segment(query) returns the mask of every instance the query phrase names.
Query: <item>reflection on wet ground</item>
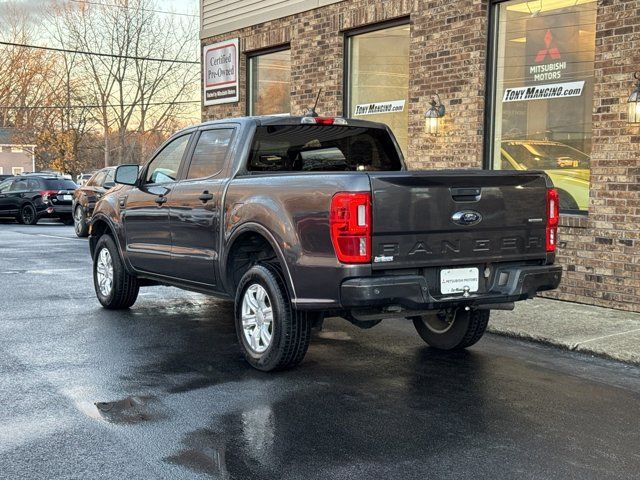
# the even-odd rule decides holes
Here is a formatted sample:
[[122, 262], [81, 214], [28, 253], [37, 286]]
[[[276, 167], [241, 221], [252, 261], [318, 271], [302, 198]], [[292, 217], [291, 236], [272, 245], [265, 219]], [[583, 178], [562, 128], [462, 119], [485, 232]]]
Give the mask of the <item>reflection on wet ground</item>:
[[[308, 479], [399, 478], [633, 478], [639, 469], [640, 369], [489, 336], [467, 352], [442, 354], [425, 347], [408, 321], [386, 321], [371, 330], [360, 330], [340, 320], [328, 320], [323, 331], [315, 333], [307, 358], [296, 370], [267, 375], [249, 368], [239, 352], [232, 316], [232, 304], [165, 287], [146, 288], [134, 308], [125, 312], [104, 311], [94, 299], [87, 252], [78, 251], [74, 243], [47, 237], [44, 247], [26, 256], [21, 227], [11, 226], [11, 235], [0, 228], [0, 239], [10, 257], [21, 258], [10, 267], [25, 274], [0, 276], [0, 291], [7, 293], [0, 323], [0, 402], [8, 408], [0, 410], [0, 476], [4, 478], [135, 478]], [[29, 272], [47, 270], [46, 280]]]

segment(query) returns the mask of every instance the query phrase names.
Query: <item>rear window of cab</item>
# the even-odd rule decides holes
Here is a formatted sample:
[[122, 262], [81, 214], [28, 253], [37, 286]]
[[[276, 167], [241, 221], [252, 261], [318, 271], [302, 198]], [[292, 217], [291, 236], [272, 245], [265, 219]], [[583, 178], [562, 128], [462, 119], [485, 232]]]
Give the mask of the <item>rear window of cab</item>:
[[248, 170], [254, 172], [315, 172], [366, 171], [397, 171], [402, 169], [402, 163], [397, 149], [389, 133], [385, 129], [336, 125], [273, 125], [257, 127], [249, 157]]
[[65, 179], [45, 179], [44, 182], [45, 188], [49, 190], [74, 190], [78, 187], [73, 181]]

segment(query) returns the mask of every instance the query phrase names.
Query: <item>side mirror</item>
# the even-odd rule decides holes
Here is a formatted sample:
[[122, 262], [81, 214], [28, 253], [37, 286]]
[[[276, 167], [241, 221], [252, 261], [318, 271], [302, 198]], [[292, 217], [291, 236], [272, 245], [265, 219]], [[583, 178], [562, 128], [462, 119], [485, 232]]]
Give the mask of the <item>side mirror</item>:
[[[117, 167], [115, 174], [115, 183], [127, 185], [136, 185], [138, 177], [139, 171], [139, 165], [121, 165]], [[105, 185], [104, 188], [110, 188]]]
[[106, 182], [103, 184], [103, 188], [108, 190], [109, 189], [113, 188], [116, 184], [115, 182]]

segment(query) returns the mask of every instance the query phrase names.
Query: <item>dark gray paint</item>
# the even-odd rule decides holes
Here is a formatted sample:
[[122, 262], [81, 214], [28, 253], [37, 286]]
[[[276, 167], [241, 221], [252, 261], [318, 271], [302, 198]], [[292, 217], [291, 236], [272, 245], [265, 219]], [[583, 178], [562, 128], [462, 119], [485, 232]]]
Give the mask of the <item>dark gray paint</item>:
[[[188, 187], [184, 180], [188, 159], [196, 139], [192, 142], [168, 202], [159, 208], [154, 202], [154, 195], [141, 193], [137, 187], [120, 187], [100, 203], [96, 223], [105, 222], [118, 236], [121, 251], [127, 251], [126, 263], [137, 275], [183, 287], [225, 296], [234, 294], [226, 273], [227, 254], [235, 240], [248, 231], [258, 232], [272, 245], [282, 264], [293, 305], [305, 309], [340, 309], [340, 285], [347, 278], [371, 276], [375, 270], [384, 270], [514, 260], [534, 260], [539, 264], [553, 263], [553, 256], [544, 253], [544, 224], [528, 224], [528, 218], [545, 218], [546, 188], [551, 184], [542, 172], [495, 172], [473, 171], [300, 173], [250, 174], [245, 167], [252, 137], [257, 125], [299, 125], [300, 117], [250, 117], [202, 124], [185, 131], [194, 132], [217, 127], [236, 128], [226, 169], [214, 178]], [[398, 244], [398, 253], [390, 264], [343, 265], [337, 261], [329, 236], [328, 215], [332, 196], [339, 191], [373, 191], [374, 256], [387, 244]], [[409, 256], [408, 252], [419, 242], [426, 239], [430, 242], [460, 244], [456, 253], [449, 249], [432, 256]], [[472, 207], [480, 211], [484, 219], [478, 225], [464, 227], [451, 223], [451, 215], [460, 209]], [[206, 189], [217, 198], [203, 207], [194, 198]], [[385, 125], [349, 119], [350, 125], [384, 129], [391, 133]], [[477, 200], [465, 202], [468, 187], [482, 190]], [[121, 227], [119, 199], [126, 199], [125, 229]], [[171, 253], [171, 231], [175, 227], [176, 249]], [[215, 229], [219, 223], [222, 227], [216, 244]]]
[[[224, 179], [218, 178], [209, 179], [191, 180], [178, 183], [173, 190], [170, 201], [166, 204], [170, 211], [170, 228], [172, 237], [171, 254], [172, 270], [168, 273], [178, 278], [214, 287], [217, 283], [217, 271], [213, 266], [218, 262], [219, 254], [219, 241], [221, 202]], [[212, 199], [205, 199], [210, 195]]]

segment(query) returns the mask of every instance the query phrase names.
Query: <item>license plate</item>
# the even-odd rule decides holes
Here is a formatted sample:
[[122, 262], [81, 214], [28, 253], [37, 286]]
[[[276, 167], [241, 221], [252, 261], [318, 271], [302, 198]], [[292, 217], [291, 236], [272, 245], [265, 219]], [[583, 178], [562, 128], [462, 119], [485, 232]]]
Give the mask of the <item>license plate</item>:
[[442, 294], [449, 294], [462, 293], [466, 291], [471, 292], [477, 292], [479, 285], [479, 268], [461, 268], [459, 269], [444, 269], [440, 271], [441, 291]]
[[68, 201], [70, 201], [72, 198], [72, 196], [70, 195], [63, 195], [63, 200]]

